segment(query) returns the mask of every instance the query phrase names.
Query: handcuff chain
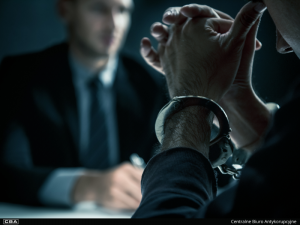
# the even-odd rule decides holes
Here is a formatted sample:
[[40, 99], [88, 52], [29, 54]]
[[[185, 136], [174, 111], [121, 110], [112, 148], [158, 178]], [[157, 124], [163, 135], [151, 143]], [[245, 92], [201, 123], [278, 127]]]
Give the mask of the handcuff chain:
[[238, 180], [240, 179], [240, 175], [239, 171], [241, 170], [236, 170], [238, 169], [228, 167], [226, 164], [225, 164], [218, 166], [218, 167], [222, 174], [227, 174], [232, 176], [234, 180]]

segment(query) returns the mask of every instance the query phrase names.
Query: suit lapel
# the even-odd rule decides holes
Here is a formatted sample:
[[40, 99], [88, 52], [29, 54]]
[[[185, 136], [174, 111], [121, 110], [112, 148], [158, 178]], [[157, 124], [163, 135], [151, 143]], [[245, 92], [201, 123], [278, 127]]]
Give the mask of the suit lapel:
[[51, 89], [53, 97], [55, 95], [55, 101], [62, 117], [65, 122], [66, 132], [67, 138], [71, 144], [69, 152], [66, 151], [65, 154], [66, 159], [69, 163], [73, 164], [74, 160], [78, 166], [79, 160], [78, 154], [79, 150], [78, 148], [79, 144], [79, 119], [77, 102], [75, 93], [75, 89], [73, 84], [72, 75], [69, 63], [68, 56], [68, 44], [63, 44], [60, 50], [55, 55], [55, 61], [51, 67], [52, 72], [51, 73], [54, 77], [53, 81], [53, 85]]
[[[120, 153], [120, 161], [128, 161], [131, 154], [134, 153], [138, 153], [139, 155], [137, 144], [140, 138], [141, 133], [144, 132], [139, 128], [143, 122], [143, 108], [142, 103], [140, 99], [139, 93], [137, 91], [130, 78], [130, 75], [123, 63], [122, 57], [120, 57], [115, 84], [116, 98], [116, 102], [117, 118], [119, 139]], [[143, 149], [140, 150], [143, 151]]]
[[131, 154], [136, 153], [147, 161], [150, 159], [158, 142], [155, 133], [154, 126], [157, 115], [160, 110], [166, 102], [163, 86], [163, 82], [154, 77], [138, 63], [128, 57], [121, 55], [119, 62], [118, 71], [116, 79], [117, 107], [117, 112], [120, 148], [120, 157], [121, 161], [128, 161]]

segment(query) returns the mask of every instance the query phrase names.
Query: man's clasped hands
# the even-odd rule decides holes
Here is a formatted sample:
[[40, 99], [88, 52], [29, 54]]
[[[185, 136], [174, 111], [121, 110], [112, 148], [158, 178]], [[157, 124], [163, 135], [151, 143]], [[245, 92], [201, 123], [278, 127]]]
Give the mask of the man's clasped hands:
[[153, 24], [151, 28], [151, 34], [159, 43], [156, 51], [148, 38], [143, 38], [141, 44], [141, 54], [148, 64], [166, 76], [170, 97], [191, 95], [207, 97], [220, 104], [228, 115], [232, 130], [231, 137], [236, 146], [251, 151], [257, 148], [269, 122], [270, 113], [263, 102], [258, 98], [253, 89], [251, 82], [253, 62], [255, 51], [260, 49], [262, 45], [256, 38], [261, 16], [267, 7], [262, 3], [249, 2], [240, 10], [235, 19], [224, 13], [204, 5], [192, 4], [181, 7], [168, 8], [163, 16], [163, 24], [158, 22]]

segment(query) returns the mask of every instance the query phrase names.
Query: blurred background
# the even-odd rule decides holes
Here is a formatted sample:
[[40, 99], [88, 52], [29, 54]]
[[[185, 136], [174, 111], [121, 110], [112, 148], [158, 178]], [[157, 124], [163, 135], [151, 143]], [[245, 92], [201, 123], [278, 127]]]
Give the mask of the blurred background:
[[[55, 5], [57, 0], [0, 0], [0, 62], [4, 56], [37, 51], [63, 41], [65, 37], [64, 27], [57, 15]], [[300, 74], [300, 70], [299, 61], [294, 54], [282, 55], [278, 54], [275, 48], [276, 41], [275, 26], [272, 21], [268, 12], [265, 12], [260, 27], [258, 37], [264, 46], [256, 55], [254, 66], [253, 81], [255, 89], [261, 98], [268, 102], [274, 101], [280, 103], [282, 98], [288, 89], [294, 77]], [[191, 3], [205, 4], [213, 7], [225, 12], [234, 17], [246, 1], [242, 0], [201, 0], [192, 2], [189, 0], [135, 0], [135, 9], [132, 20], [132, 26], [125, 45], [126, 50], [139, 57], [139, 47], [141, 38], [146, 36], [150, 37], [149, 33], [149, 29], [152, 23], [161, 20], [163, 12], [170, 6], [180, 6]]]
[[[0, 0], [0, 62], [5, 56], [41, 50], [56, 43], [62, 42], [65, 38], [65, 34], [64, 27], [57, 15], [55, 5], [57, 0]], [[275, 26], [272, 21], [268, 12], [265, 12], [260, 27], [258, 37], [264, 46], [256, 55], [254, 66], [253, 81], [254, 86], [260, 97], [267, 102], [274, 101], [279, 103], [288, 89], [290, 84], [294, 77], [300, 74], [300, 70], [299, 61], [294, 54], [282, 55], [278, 54], [275, 48], [276, 41]], [[239, 0], [201, 0], [193, 2], [189, 0], [135, 0], [135, 9], [132, 20], [132, 26], [125, 45], [126, 50], [139, 57], [139, 47], [141, 38], [146, 36], [150, 37], [149, 33], [149, 29], [152, 23], [156, 21], [161, 21], [163, 12], [170, 6], [180, 6], [191, 3], [195, 3], [208, 5], [225, 12], [234, 17], [242, 6], [247, 1]], [[154, 45], [156, 43], [152, 38]]]

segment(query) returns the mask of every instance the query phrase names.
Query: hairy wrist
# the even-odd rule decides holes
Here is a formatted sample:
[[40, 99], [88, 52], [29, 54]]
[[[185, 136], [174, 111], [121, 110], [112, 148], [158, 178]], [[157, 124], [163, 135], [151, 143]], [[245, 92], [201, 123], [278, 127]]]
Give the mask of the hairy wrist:
[[213, 119], [213, 115], [209, 110], [204, 107], [200, 106], [191, 106], [185, 108], [179, 112], [169, 117], [166, 121], [164, 126], [165, 134], [162, 144], [161, 152], [167, 150], [171, 148], [182, 147], [190, 148], [198, 151], [208, 158], [211, 129]]
[[[189, 66], [196, 69], [182, 69], [182, 68], [178, 70], [172, 76], [172, 72], [167, 72], [166, 75], [169, 91], [171, 98], [178, 96], [186, 96], [190, 95], [207, 97], [208, 98], [213, 100], [217, 102], [219, 100], [220, 94], [208, 86], [210, 85], [203, 85], [208, 82], [209, 83], [208, 81], [204, 81], [203, 78], [207, 72], [199, 67], [199, 64], [191, 65]], [[201, 74], [204, 76], [199, 76], [199, 74]]]

